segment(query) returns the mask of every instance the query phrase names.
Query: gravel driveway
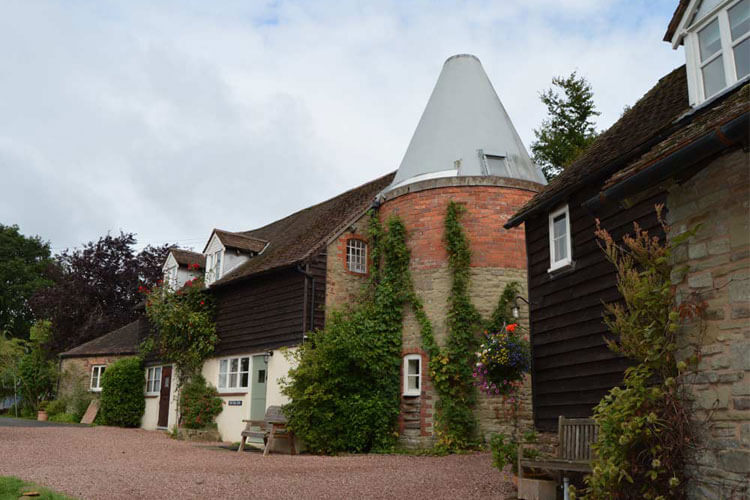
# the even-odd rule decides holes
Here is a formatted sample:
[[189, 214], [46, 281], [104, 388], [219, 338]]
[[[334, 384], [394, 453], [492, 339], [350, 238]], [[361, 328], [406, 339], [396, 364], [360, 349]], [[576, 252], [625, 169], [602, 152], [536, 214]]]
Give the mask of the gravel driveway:
[[238, 453], [198, 444], [173, 440], [161, 432], [105, 427], [18, 427], [0, 426], [0, 475], [14, 475], [80, 498], [296, 498], [388, 498], [423, 499], [454, 498], [506, 498], [514, 490], [507, 477], [491, 467], [491, 456], [487, 453], [442, 457], [367, 455], [335, 457], [272, 455], [264, 458], [258, 453]]

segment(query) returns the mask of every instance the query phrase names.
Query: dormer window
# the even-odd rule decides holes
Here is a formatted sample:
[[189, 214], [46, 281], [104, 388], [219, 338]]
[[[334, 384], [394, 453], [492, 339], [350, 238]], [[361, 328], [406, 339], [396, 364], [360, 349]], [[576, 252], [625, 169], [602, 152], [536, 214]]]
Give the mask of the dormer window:
[[212, 253], [207, 256], [207, 260], [206, 271], [207, 277], [206, 279], [207, 283], [211, 283], [220, 279], [222, 274], [222, 270], [223, 250], [220, 249]]
[[166, 269], [164, 273], [164, 281], [170, 288], [175, 289], [177, 288], [177, 278], [178, 266], [173, 266]]
[[346, 261], [347, 269], [352, 272], [362, 274], [367, 274], [367, 245], [365, 241], [358, 239], [352, 238], [347, 240], [346, 249]]
[[718, 94], [726, 88], [746, 78], [750, 73], [750, 0], [737, 0], [726, 2], [715, 0], [704, 0], [696, 4], [685, 29], [685, 43], [689, 81], [691, 103], [698, 104]]

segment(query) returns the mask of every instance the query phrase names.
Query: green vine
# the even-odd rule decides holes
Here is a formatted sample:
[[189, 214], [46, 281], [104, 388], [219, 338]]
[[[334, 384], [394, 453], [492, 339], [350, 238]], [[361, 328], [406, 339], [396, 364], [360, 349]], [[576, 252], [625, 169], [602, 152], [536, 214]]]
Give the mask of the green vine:
[[203, 292], [203, 283], [200, 278], [186, 282], [182, 289], [173, 292], [168, 285], [161, 283], [150, 290], [144, 288], [140, 289], [146, 296], [146, 315], [156, 334], [141, 344], [141, 355], [146, 355], [153, 352], [163, 359], [175, 363], [180, 375], [178, 379], [180, 386], [195, 375], [199, 374], [204, 362], [213, 352], [218, 339], [214, 319], [214, 304], [211, 296]]

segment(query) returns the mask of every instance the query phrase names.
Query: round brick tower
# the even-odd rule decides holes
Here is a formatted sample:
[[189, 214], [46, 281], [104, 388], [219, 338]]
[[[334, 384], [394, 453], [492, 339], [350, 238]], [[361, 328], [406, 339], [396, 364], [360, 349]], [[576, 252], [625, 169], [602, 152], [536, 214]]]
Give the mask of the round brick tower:
[[[403, 220], [409, 233], [408, 244], [411, 251], [411, 271], [416, 291], [423, 301], [426, 313], [431, 320], [437, 342], [443, 346], [447, 333], [447, 304], [451, 283], [448, 257], [443, 239], [445, 214], [450, 200], [460, 203], [466, 208], [462, 221], [472, 250], [470, 298], [484, 318], [490, 316], [507, 282], [518, 281], [525, 293], [527, 282], [524, 228], [505, 230], [502, 225], [546, 183], [541, 171], [531, 160], [479, 60], [471, 55], [456, 55], [446, 61], [397, 173], [392, 184], [379, 195], [381, 219], [396, 214]], [[412, 311], [406, 311], [403, 333], [403, 354], [408, 363], [407, 355], [419, 355], [421, 359], [421, 387], [418, 395], [407, 395], [410, 391], [403, 391], [400, 421], [402, 443], [416, 448], [433, 444], [433, 411], [437, 397], [427, 374], [427, 355], [423, 352], [419, 329]], [[510, 431], [510, 422], [505, 414], [502, 397], [480, 395], [476, 413], [483, 435]], [[522, 423], [531, 424], [530, 389], [526, 389], [522, 414]]]

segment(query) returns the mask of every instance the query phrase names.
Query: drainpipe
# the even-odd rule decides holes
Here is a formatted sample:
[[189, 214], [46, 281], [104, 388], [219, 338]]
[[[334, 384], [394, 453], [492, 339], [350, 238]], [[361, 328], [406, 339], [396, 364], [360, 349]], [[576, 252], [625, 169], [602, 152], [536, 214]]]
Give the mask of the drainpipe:
[[707, 134], [689, 144], [685, 147], [659, 160], [628, 178], [601, 192], [583, 203], [586, 208], [594, 212], [609, 202], [618, 201], [640, 191], [651, 187], [669, 178], [675, 174], [730, 147], [741, 144], [747, 146], [750, 118], [750, 113], [746, 112], [720, 126], [716, 127]]
[[[307, 323], [308, 320], [306, 312], [308, 304], [308, 281], [312, 289], [312, 296], [310, 300], [309, 324], [311, 329], [314, 327], [314, 316], [315, 294], [315, 277], [306, 269], [299, 265], [297, 265], [296, 270], [305, 276], [304, 298], [302, 338], [304, 342]], [[305, 266], [309, 269], [309, 264]]]

